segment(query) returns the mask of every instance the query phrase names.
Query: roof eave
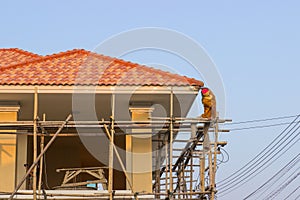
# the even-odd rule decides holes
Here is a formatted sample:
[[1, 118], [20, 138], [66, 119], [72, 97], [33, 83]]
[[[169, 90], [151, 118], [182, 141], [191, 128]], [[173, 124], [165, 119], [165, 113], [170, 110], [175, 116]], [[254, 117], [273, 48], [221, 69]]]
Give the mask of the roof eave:
[[184, 86], [64, 86], [42, 85], [44, 86], [36, 85], [38, 86], [32, 85], [28, 86], [22, 85], [0, 85], [0, 93], [13, 93], [17, 94], [26, 93], [34, 93], [36, 87], [38, 89], [38, 93], [53, 94], [61, 94], [84, 93], [108, 94], [112, 93], [127, 94], [133, 93], [138, 94], [168, 94], [172, 91], [178, 94], [198, 94], [200, 86], [188, 86], [190, 85]]

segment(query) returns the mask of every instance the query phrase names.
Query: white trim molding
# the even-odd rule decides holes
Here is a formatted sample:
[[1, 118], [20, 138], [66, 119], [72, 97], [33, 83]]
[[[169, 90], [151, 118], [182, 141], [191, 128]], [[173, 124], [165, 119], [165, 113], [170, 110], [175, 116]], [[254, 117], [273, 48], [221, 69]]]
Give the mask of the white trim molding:
[[152, 113], [154, 109], [155, 108], [149, 107], [131, 107], [129, 108], [130, 112], [134, 113], [132, 112], [139, 113]]
[[19, 112], [20, 108], [19, 102], [1, 102], [0, 100], [0, 112]]

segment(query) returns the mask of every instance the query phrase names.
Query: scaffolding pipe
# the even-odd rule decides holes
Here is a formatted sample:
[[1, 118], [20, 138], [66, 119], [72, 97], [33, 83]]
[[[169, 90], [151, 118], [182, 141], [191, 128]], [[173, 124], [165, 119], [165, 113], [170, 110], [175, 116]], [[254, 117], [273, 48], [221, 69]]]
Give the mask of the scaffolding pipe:
[[[43, 168], [43, 155], [40, 160], [39, 173], [39, 179], [38, 190], [38, 194], [41, 194], [42, 176]], [[44, 148], [44, 137], [45, 136], [41, 135], [41, 141], [40, 146], [41, 152]]]
[[[219, 133], [218, 127], [218, 123], [215, 123], [215, 133], [214, 138], [215, 136], [214, 141], [214, 155], [213, 168], [212, 172], [213, 170], [213, 175], [212, 182], [213, 180], [212, 187], [212, 199], [214, 200], [215, 198], [215, 191], [216, 193], [215, 186], [216, 171], [217, 159], [217, 153], [218, 137], [218, 131]], [[217, 112], [216, 121], [218, 121], [218, 114]]]
[[[159, 168], [160, 170], [161, 156], [161, 145], [159, 142], [157, 145], [156, 155], [156, 159], [155, 176], [155, 191], [156, 193], [160, 193], [160, 172]], [[162, 134], [158, 133], [158, 140], [161, 140], [161, 135]], [[155, 198], [158, 199], [159, 197], [159, 195], [156, 195]]]
[[[39, 177], [38, 192], [39, 196], [41, 193], [42, 177], [43, 167], [43, 155], [40, 160], [39, 173]], [[41, 137], [40, 140], [41, 138], [40, 145], [40, 151], [43, 151], [44, 147], [44, 134], [46, 133], [42, 132], [43, 133], [39, 136]], [[43, 122], [47, 121], [46, 120], [46, 116], [44, 112], [43, 117]]]
[[[102, 193], [84, 194], [80, 194], [72, 193], [74, 194], [66, 193], [50, 193], [48, 189], [46, 192], [46, 196], [49, 197], [54, 198], [60, 196], [61, 196], [65, 199], [66, 199], [65, 197], [82, 197], [86, 199], [86, 198], [105, 197], [110, 195], [107, 193]], [[113, 195], [116, 197], [126, 196], [127, 197], [132, 197], [135, 195], [140, 196], [157, 195], [164, 196], [167, 194], [163, 193], [138, 193], [140, 194], [132, 193], [119, 193], [117, 192]], [[209, 192], [207, 191], [203, 193], [201, 192], [177, 192], [173, 194], [175, 195], [187, 195], [191, 194], [194, 195], [209, 194]], [[31, 195], [34, 194], [30, 191], [26, 192], [27, 191], [23, 191], [21, 192], [17, 192], [16, 195]], [[3, 192], [0, 193], [5, 195], [8, 194], [10, 193]], [[75, 198], [71, 198], [73, 199]]]
[[165, 168], [165, 173], [166, 171], [165, 176], [166, 180], [165, 181], [165, 188], [166, 194], [167, 196], [169, 192], [168, 191], [168, 176], [169, 178], [168, 173], [169, 173], [169, 169], [168, 165], [169, 167], [168, 160], [168, 146], [167, 137], [165, 137], [165, 163], [166, 161]]
[[114, 124], [115, 106], [115, 94], [112, 94], [111, 105], [111, 119], [110, 134], [111, 138], [110, 136], [109, 154], [109, 172], [108, 185], [108, 189], [110, 200], [113, 200], [113, 158], [114, 154], [113, 150], [114, 142]]
[[200, 185], [201, 189], [200, 187], [201, 192], [205, 192], [205, 154], [206, 152], [203, 147], [203, 152], [200, 156]]
[[[38, 90], [36, 86], [34, 89], [34, 105], [33, 122], [34, 122], [33, 127], [33, 162], [35, 162], [37, 157], [37, 124], [38, 106]], [[36, 194], [37, 186], [37, 167], [35, 166], [33, 170], [33, 199], [36, 200], [37, 198]]]
[[[192, 191], [193, 191], [193, 169], [194, 171], [193, 166], [193, 157], [191, 157], [190, 170], [191, 170], [190, 175], [190, 185], [188, 186], [190, 186], [189, 190]], [[193, 195], [191, 193], [190, 198], [191, 200], [193, 196]], [[193, 151], [191, 155], [193, 156]]]
[[170, 100], [170, 121], [171, 119], [170, 124], [170, 139], [169, 150], [169, 154], [170, 162], [169, 160], [170, 168], [169, 166], [170, 174], [170, 192], [174, 193], [173, 192], [173, 174], [172, 170], [173, 166], [172, 167], [173, 161], [173, 123], [174, 123], [173, 119], [174, 115], [173, 110], [173, 106], [174, 102], [173, 97], [173, 89], [171, 89]]
[[[167, 120], [169, 121], [159, 121], [154, 122], [144, 121], [132, 121], [132, 123], [128, 123], [124, 121], [117, 121], [118, 125], [118, 127], [131, 129], [134, 128], [154, 128], [167, 130], [170, 119]], [[110, 123], [110, 121], [79, 121], [78, 123], [74, 121], [70, 121], [67, 126], [67, 127], [71, 128], [72, 127], [83, 127], [94, 128], [98, 128], [104, 124]], [[1, 129], [1, 130], [5, 130], [8, 128], [19, 128], [20, 126], [24, 127], [29, 128], [33, 126], [33, 121], [1, 121], [0, 125]], [[179, 121], [178, 122], [176, 118], [173, 118], [173, 121], [176, 121], [175, 127], [178, 129], [186, 128], [186, 130], [190, 131], [190, 124], [193, 123], [207, 123], [209, 122], [195, 121]], [[63, 123], [63, 121], [47, 121], [45, 122], [40, 122], [40, 124], [46, 128], [49, 127], [60, 127], [61, 123]], [[160, 126], [162, 125], [166, 125], [164, 127]]]
[[[190, 169], [191, 167], [190, 178], [190, 191], [194, 190], [193, 189], [193, 172], [192, 174], [193, 170], [193, 152], [191, 152], [191, 164]], [[197, 124], [195, 123], [191, 123], [191, 139], [195, 139], [196, 138], [197, 130]], [[191, 200], [193, 196], [193, 195], [191, 193], [190, 198]]]

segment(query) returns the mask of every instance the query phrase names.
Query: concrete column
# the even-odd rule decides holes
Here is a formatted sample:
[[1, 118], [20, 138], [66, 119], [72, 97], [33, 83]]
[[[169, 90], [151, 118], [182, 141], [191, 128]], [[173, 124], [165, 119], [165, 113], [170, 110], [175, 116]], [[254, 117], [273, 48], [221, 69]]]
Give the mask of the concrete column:
[[[23, 165], [27, 163], [27, 135], [17, 135], [16, 140], [16, 179], [15, 184], [17, 185], [22, 179], [25, 175], [26, 173], [26, 169]], [[26, 184], [23, 184], [20, 189], [22, 190], [26, 189]]]
[[[127, 169], [130, 173], [131, 180], [133, 187], [134, 192], [152, 192], [152, 134], [148, 134], [151, 132], [151, 129], [133, 129], [132, 131], [133, 135], [127, 135], [126, 140], [127, 160], [126, 158], [127, 164]], [[153, 108], [136, 107], [132, 107], [130, 110], [132, 114], [132, 121], [150, 121], [148, 117], [151, 117], [151, 113], [153, 110]]]
[[[17, 154], [17, 142], [16, 138], [17, 138], [15, 134], [0, 134], [0, 178], [1, 176], [0, 183], [0, 191], [9, 192], [13, 191], [15, 184], [17, 159], [16, 160]], [[20, 106], [0, 105], [0, 121], [16, 121], [17, 119], [17, 114]], [[2, 132], [14, 132], [11, 130], [0, 130]]]

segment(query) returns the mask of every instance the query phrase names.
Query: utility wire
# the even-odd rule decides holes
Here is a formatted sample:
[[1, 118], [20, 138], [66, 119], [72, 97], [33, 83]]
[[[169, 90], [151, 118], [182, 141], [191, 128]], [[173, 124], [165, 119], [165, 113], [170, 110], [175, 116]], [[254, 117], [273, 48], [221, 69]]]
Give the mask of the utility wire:
[[[264, 195], [267, 191], [271, 189], [271, 187], [275, 185], [286, 173], [281, 177], [277, 178], [277, 180], [271, 185], [272, 186], [263, 190], [260, 196]], [[292, 174], [288, 176], [290, 177], [291, 175], [299, 171], [299, 167], [291, 173]], [[281, 184], [282, 186], [282, 183]]]
[[[248, 182], [255, 177], [272, 164], [277, 160], [284, 154], [293, 146], [300, 140], [300, 138], [298, 138], [295, 142], [288, 147], [288, 149], [287, 149], [278, 156], [270, 163], [268, 165], [261, 169], [261, 167], [266, 164], [273, 159], [272, 157], [265, 162], [264, 161], [263, 165], [258, 168], [261, 170], [257, 171], [254, 171], [244, 179], [240, 180], [239, 182], [234, 185], [237, 185], [230, 188], [225, 191], [221, 191], [220, 194], [225, 193], [223, 196], [224, 196], [230, 193], [230, 192], [235, 190], [243, 185]], [[300, 133], [299, 131], [296, 136], [290, 141], [289, 140], [288, 144], [297, 137]], [[284, 149], [286, 147], [284, 147], [280, 149], [278, 153]], [[240, 184], [240, 183], [244, 181], [244, 183]], [[254, 175], [252, 174], [257, 173]], [[298, 126], [297, 130], [299, 128]]]
[[300, 172], [298, 172], [298, 173], [282, 185], [279, 189], [275, 190], [267, 196], [264, 199], [264, 200], [268, 200], [273, 199], [279, 194], [290, 184], [300, 175]]
[[[221, 154], [223, 155], [224, 159], [223, 158], [222, 163], [227, 163], [229, 161], [230, 157], [228, 153], [224, 148], [220, 148]], [[222, 151], [223, 150], [227, 157], [227, 158], [224, 162], [225, 157]]]
[[[295, 164], [299, 162], [300, 158], [300, 153], [297, 155], [289, 162], [282, 168], [273, 175], [273, 176], [260, 186], [254, 191], [244, 198], [244, 200], [245, 200], [256, 194], [257, 194], [265, 187], [266, 187], [272, 183], [273, 184], [275, 183], [282, 177], [290, 170], [295, 166]], [[276, 178], [278, 179], [274, 180]], [[280, 177], [278, 178], [276, 177]], [[274, 182], [271, 182], [272, 181]]]
[[[248, 167], [248, 170], [237, 177], [228, 184], [225, 184], [225, 186], [221, 186], [221, 190], [225, 190], [228, 192], [225, 194], [230, 193], [227, 191], [232, 191], [240, 187], [256, 176], [273, 163], [278, 159], [288, 150], [297, 143], [300, 139], [300, 138], [293, 143], [291, 145], [291, 143], [300, 133], [299, 131], [296, 136], [295, 136], [291, 139], [280, 149], [276, 152], [277, 149], [282, 145], [277, 146], [279, 147], [275, 149], [275, 151], [271, 151], [270, 150], [271, 154], [269, 153], [266, 158], [263, 159], [265, 160], [257, 165], [253, 165], [257, 163], [255, 163], [251, 166]], [[290, 136], [296, 131], [300, 128], [300, 126], [298, 126], [298, 127]], [[288, 138], [286, 138], [284, 142], [281, 144], [284, 144]], [[268, 160], [265, 159], [272, 155]], [[256, 173], [257, 174], [252, 177], [251, 176]], [[277, 154], [281, 152], [282, 151], [283, 151], [281, 154]], [[244, 180], [244, 183], [240, 184], [239, 183], [243, 182]], [[272, 154], [275, 153], [275, 157], [273, 154], [273, 157]], [[242, 178], [246, 176], [246, 178], [242, 179]], [[224, 191], [219, 192], [222, 193], [224, 193]], [[283, 150], [286, 148], [288, 148], [284, 151]], [[260, 169], [258, 172], [257, 169]], [[268, 162], [272, 161], [271, 162], [271, 163]], [[267, 166], [264, 165], [268, 164], [267, 165]], [[273, 161], [271, 160], [274, 159]], [[226, 188], [228, 189], [223, 189]]]
[[294, 199], [295, 200], [299, 200], [300, 196], [300, 194]]
[[[296, 126], [296, 124], [288, 133], [288, 137], [283, 140], [285, 141], [281, 141], [276, 142], [281, 144], [277, 145], [274, 144], [272, 148], [271, 146], [272, 151], [269, 151], [260, 156], [260, 158], [254, 162], [254, 163], [249, 166], [242, 172], [238, 174], [225, 183], [221, 184], [221, 190], [225, 190], [228, 191], [235, 189], [239, 187], [244, 184], [238, 185], [236, 184], [238, 184], [250, 178], [252, 179], [251, 176], [252, 175], [257, 172], [255, 169], [260, 169], [265, 165], [269, 163], [275, 156], [271, 157], [269, 156], [272, 156], [272, 154], [277, 154], [285, 149], [300, 133], [299, 131], [292, 139], [291, 139], [285, 144], [285, 143], [300, 127], [299, 125], [295, 130], [294, 130], [292, 134], [289, 134]], [[262, 158], [263, 162], [259, 162]], [[293, 147], [290, 144], [289, 148]], [[224, 191], [219, 192], [224, 194]], [[246, 177], [247, 178], [243, 179], [242, 178], [246, 176]], [[237, 185], [238, 186], [233, 187], [231, 187], [235, 185]], [[266, 159], [269, 157], [270, 157], [267, 161]], [[276, 148], [273, 150], [274, 146]], [[298, 140], [295, 142], [298, 142], [299, 138]], [[281, 147], [281, 149], [277, 149]], [[284, 154], [280, 154], [280, 156], [282, 155]], [[276, 160], [279, 158], [278, 156]], [[294, 145], [295, 143], [291, 144]], [[283, 147], [280, 146], [284, 145]], [[262, 170], [258, 171], [261, 172]]]
[[300, 185], [296, 188], [290, 193], [288, 195], [284, 200], [288, 200], [300, 187]]
[[[253, 126], [249, 127], [237, 128], [230, 129], [230, 131], [234, 131], [245, 130], [251, 129], [264, 128], [272, 127], [276, 126], [280, 126], [290, 124], [290, 122], [285, 122], [287, 123], [279, 123], [275, 124], [263, 125]], [[300, 121], [295, 121], [297, 122], [293, 122], [295, 123], [299, 123]]]
[[233, 125], [238, 124], [253, 123], [267, 121], [277, 120], [291, 118], [299, 116], [300, 114], [296, 114], [298, 115], [283, 116], [271, 118], [260, 119], [250, 120], [237, 122], [227, 123], [223, 125]]
[[[272, 142], [268, 145], [260, 152], [251, 160], [242, 167], [233, 173], [231, 174], [227, 177], [217, 183], [222, 185], [222, 183], [227, 182], [234, 178], [239, 176], [242, 172], [244, 168], [248, 168], [246, 169], [250, 168], [246, 166], [254, 165], [251, 163], [255, 162], [254, 163], [258, 162], [261, 158], [261, 157], [256, 161], [258, 157], [269, 149], [275, 147], [274, 143], [278, 140], [280, 141], [281, 140], [280, 136], [284, 137], [287, 134], [284, 134], [292, 125], [299, 117], [298, 115], [279, 135], [279, 137], [274, 138]], [[295, 127], [294, 125], [293, 129]], [[277, 145], [278, 141], [276, 144]]]

